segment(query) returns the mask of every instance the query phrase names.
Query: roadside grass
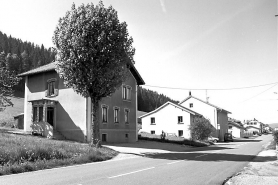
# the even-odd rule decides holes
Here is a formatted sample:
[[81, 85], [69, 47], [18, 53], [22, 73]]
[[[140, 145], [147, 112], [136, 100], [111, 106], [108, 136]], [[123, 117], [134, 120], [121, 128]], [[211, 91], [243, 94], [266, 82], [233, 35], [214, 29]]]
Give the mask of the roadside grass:
[[272, 140], [270, 144], [270, 146], [269, 144], [266, 148], [266, 150], [276, 150], [276, 144], [275, 140]]
[[20, 173], [29, 171], [33, 171], [63, 166], [67, 166], [71, 165], [102, 161], [108, 160], [116, 156], [119, 153], [109, 148], [101, 147], [103, 148], [97, 148], [89, 147], [88, 144], [65, 141], [52, 140], [44, 138], [31, 136], [27, 135], [18, 135], [0, 132], [0, 176], [4, 175]]
[[12, 102], [13, 102], [14, 106], [12, 106], [6, 107], [4, 111], [0, 111], [0, 126], [5, 127], [16, 127], [15, 122], [13, 117], [19, 114], [24, 112], [24, 98], [10, 97]]
[[195, 140], [191, 140], [180, 137], [176, 137], [170, 136], [172, 137], [166, 136], [165, 139], [161, 139], [161, 136], [159, 135], [152, 134], [144, 132], [142, 132], [138, 134], [138, 139], [140, 140], [157, 141], [157, 142], [172, 143], [182, 145], [187, 145], [191, 146], [198, 147], [210, 146], [212, 143], [201, 141]]

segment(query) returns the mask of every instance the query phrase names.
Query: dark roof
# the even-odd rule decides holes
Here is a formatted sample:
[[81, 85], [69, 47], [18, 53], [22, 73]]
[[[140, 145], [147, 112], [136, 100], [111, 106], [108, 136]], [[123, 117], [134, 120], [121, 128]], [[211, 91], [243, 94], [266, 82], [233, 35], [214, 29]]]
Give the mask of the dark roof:
[[142, 118], [152, 114], [167, 106], [167, 105], [171, 105], [181, 109], [191, 114], [196, 115], [202, 116], [202, 115], [185, 107], [181, 105], [173, 103], [174, 102], [167, 101], [169, 102], [167, 102], [156, 109], [139, 117], [140, 118]]
[[[57, 62], [55, 62], [57, 61], [50, 63], [39, 67], [28, 71], [20, 74], [17, 76], [21, 77], [25, 76], [32, 75], [45, 72], [51, 71], [55, 71], [55, 66]], [[135, 78], [136, 80], [138, 85], [144, 85], [145, 83], [144, 81], [137, 70], [134, 65], [130, 62], [131, 66], [130, 64], [130, 71]]]
[[217, 109], [221, 111], [224, 111], [230, 114], [232, 113], [224, 109], [214, 105], [208, 102], [202, 100], [191, 95], [190, 96], [180, 102], [179, 104], [181, 104], [191, 98], [194, 98], [204, 103], [216, 108]]
[[228, 126], [230, 124], [235, 126], [239, 128], [244, 128], [244, 127], [235, 122], [231, 121], [228, 121]]

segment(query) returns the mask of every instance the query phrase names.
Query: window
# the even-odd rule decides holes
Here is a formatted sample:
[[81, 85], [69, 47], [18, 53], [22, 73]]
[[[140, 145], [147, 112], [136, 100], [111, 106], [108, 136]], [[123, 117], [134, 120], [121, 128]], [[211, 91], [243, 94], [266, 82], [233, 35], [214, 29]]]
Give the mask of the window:
[[181, 137], [183, 136], [183, 130], [178, 130], [178, 134], [180, 138]]
[[155, 131], [153, 130], [152, 129], [151, 134], [155, 134]]
[[232, 129], [232, 126], [229, 126], [229, 129]]
[[189, 106], [191, 108], [193, 108], [193, 103], [190, 103]]
[[153, 117], [151, 117], [151, 124], [155, 124], [155, 118]]
[[43, 107], [39, 107], [39, 122], [43, 121]]
[[123, 85], [123, 99], [126, 100], [131, 100], [131, 87], [126, 85]]
[[255, 125], [257, 125], [256, 121], [254, 124]]
[[33, 109], [33, 122], [39, 122], [43, 121], [43, 107], [41, 106], [34, 106]]
[[119, 109], [120, 108], [116, 107], [114, 109], [114, 123], [119, 123]]
[[124, 111], [125, 119], [125, 123], [128, 124], [129, 122], [129, 109], [125, 109]]
[[102, 105], [102, 121], [103, 123], [107, 123], [108, 121], [108, 106], [104, 105]]
[[37, 107], [33, 107], [33, 122], [36, 122], [37, 120]]
[[182, 116], [178, 116], [178, 123], [183, 123], [183, 117]]
[[129, 134], [127, 134], [129, 133], [125, 134], [125, 138], [128, 139], [129, 138]]
[[102, 141], [105, 142], [107, 141], [107, 134], [102, 134]]
[[58, 85], [56, 81], [56, 79], [51, 79], [47, 81], [46, 88], [45, 96], [48, 97], [57, 96], [58, 94], [58, 89], [57, 85]]

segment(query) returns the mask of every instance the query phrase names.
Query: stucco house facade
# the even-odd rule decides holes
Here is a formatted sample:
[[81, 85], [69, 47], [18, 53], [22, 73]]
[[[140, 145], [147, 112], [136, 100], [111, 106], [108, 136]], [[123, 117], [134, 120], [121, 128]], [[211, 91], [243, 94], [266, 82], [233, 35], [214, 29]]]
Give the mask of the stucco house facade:
[[220, 141], [224, 141], [224, 134], [228, 132], [228, 114], [231, 114], [231, 112], [207, 102], [193, 96], [192, 97], [191, 92], [188, 97], [179, 103], [181, 105], [204, 116], [206, 119], [210, 120], [211, 124], [214, 126], [215, 130], [212, 134], [212, 136], [217, 137], [218, 137]]
[[229, 120], [228, 123], [228, 132], [232, 133], [233, 136], [239, 138], [245, 137], [244, 136], [244, 127], [235, 122], [231, 120]]
[[162, 131], [167, 134], [175, 134], [175, 135], [180, 137], [189, 138], [191, 137], [190, 130], [188, 129], [190, 125], [194, 122], [196, 118], [203, 117], [200, 114], [180, 105], [170, 102], [166, 102], [166, 103], [159, 107], [153, 111], [148, 113], [141, 116], [142, 127], [141, 131], [159, 135], [162, 134]]
[[248, 120], [244, 121], [244, 127], [248, 130], [252, 131], [256, 131], [260, 133], [262, 133], [263, 129], [263, 123], [260, 122], [254, 118], [253, 120]]
[[[47, 137], [55, 137], [55, 134], [61, 135], [66, 139], [84, 142], [90, 142], [91, 140], [92, 105], [90, 97], [85, 98], [78, 94], [71, 88], [67, 88], [63, 81], [55, 70], [55, 62], [51, 63], [23, 73], [17, 76], [25, 77], [25, 89], [24, 112], [24, 131], [38, 131]], [[130, 69], [129, 76], [119, 89], [112, 95], [102, 99], [99, 105], [99, 113], [98, 117], [100, 129], [100, 137], [103, 142], [133, 142], [137, 141], [137, 86], [145, 83], [133, 64], [131, 64]]]

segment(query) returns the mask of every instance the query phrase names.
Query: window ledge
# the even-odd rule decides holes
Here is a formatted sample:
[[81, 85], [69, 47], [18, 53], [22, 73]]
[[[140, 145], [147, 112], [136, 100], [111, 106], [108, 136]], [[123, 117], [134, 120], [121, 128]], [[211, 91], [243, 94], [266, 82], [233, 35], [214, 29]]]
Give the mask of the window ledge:
[[150, 125], [157, 125], [155, 123], [151, 123]]
[[178, 124], [184, 124], [184, 122], [178, 122]]
[[131, 100], [123, 99], [123, 101], [127, 102], [131, 102]]

